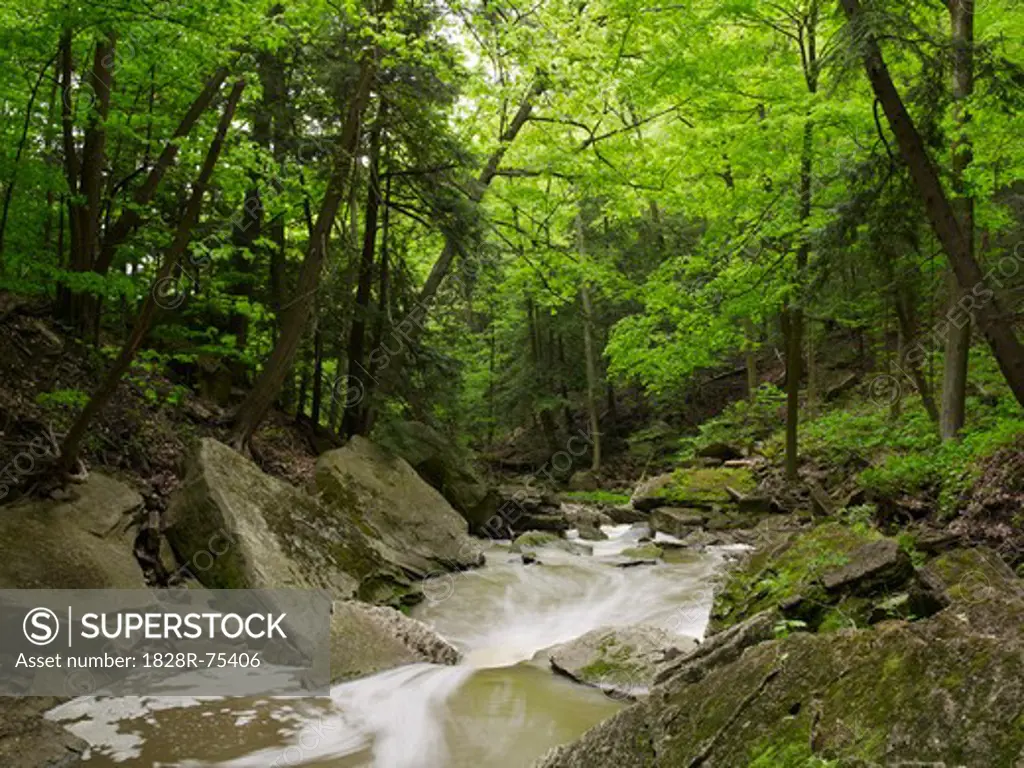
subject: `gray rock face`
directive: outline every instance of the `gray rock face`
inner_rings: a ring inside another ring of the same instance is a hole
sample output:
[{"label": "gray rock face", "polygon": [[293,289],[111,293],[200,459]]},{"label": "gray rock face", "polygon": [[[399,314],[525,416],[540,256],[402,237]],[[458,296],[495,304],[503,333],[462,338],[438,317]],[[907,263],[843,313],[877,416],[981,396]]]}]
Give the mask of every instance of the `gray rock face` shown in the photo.
[{"label": "gray rock face", "polygon": [[133,552],[133,545],[137,531],[132,522],[133,513],[142,509],[143,499],[127,485],[97,473],[92,473],[84,484],[72,486],[73,499],[65,502],[26,499],[3,507],[0,513],[0,588],[97,588],[145,589],[146,584]]},{"label": "gray rock face", "polygon": [[28,697],[24,698],[2,697],[0,701],[0,764],[7,768],[71,768],[82,764],[81,757],[88,747],[87,743],[58,724],[44,719],[44,713],[62,701],[55,697]]},{"label": "gray rock face", "polygon": [[606,513],[614,523],[621,524],[628,524],[645,521],[647,519],[647,515],[635,509],[630,505],[618,505],[607,508]]},{"label": "gray rock face", "polygon": [[515,538],[509,550],[514,553],[533,553],[540,548],[549,547],[560,549],[571,554],[582,555],[590,555],[594,553],[592,547],[582,543],[561,538],[557,534],[547,531],[529,531]]},{"label": "gray rock face", "polygon": [[334,602],[331,631],[331,677],[333,682],[355,679],[407,664],[422,662],[450,665],[457,664],[461,657],[458,651],[427,625],[388,607],[374,606],[354,601]]},{"label": "gray rock face", "polygon": [[663,474],[646,479],[637,486],[631,499],[631,505],[637,511],[648,512],[660,506],[666,505],[666,501],[662,492],[672,483],[672,474]]},{"label": "gray rock face", "polygon": [[472,533],[483,534],[485,525],[495,515],[499,502],[497,494],[473,470],[469,457],[449,440],[429,426],[417,421],[398,421],[389,423],[374,431],[374,437],[376,442],[407,461],[424,480],[441,493],[454,509],[466,519]]},{"label": "gray rock face", "polygon": [[480,565],[484,561],[479,545],[469,537],[467,523],[436,490],[423,481],[407,462],[361,437],[355,437],[344,447],[321,455],[317,462],[316,480],[324,507],[331,511],[333,517],[349,521],[366,535],[390,562],[397,564],[407,573],[417,578],[441,571],[459,570]]},{"label": "gray rock face", "polygon": [[530,485],[505,485],[498,489],[500,502],[497,514],[488,524],[488,536],[502,537],[506,531],[516,534],[532,530],[541,530],[562,532],[572,527],[556,496],[546,490]]},{"label": "gray rock face", "polygon": [[701,529],[707,517],[698,510],[672,507],[660,507],[651,512],[649,520],[652,529],[682,539],[695,530]]},{"label": "gray rock face", "polygon": [[594,491],[598,489],[599,485],[597,479],[592,472],[585,470],[578,470],[571,475],[569,482],[569,489],[579,491]]},{"label": "gray rock face", "polygon": [[591,541],[599,541],[608,539],[608,536],[598,527],[592,524],[586,523],[580,523],[577,527],[580,539]]},{"label": "gray rock face", "polygon": [[822,582],[826,590],[831,592],[860,593],[869,593],[888,586],[903,584],[913,573],[913,566],[908,555],[900,549],[897,542],[891,539],[880,539],[863,545],[850,554],[850,563],[822,574]]},{"label": "gray rock face", "polygon": [[675,636],[655,626],[638,625],[627,627],[613,627],[594,630],[548,651],[551,666],[555,671],[581,683],[594,686],[624,697],[633,697],[647,693],[661,670],[669,660],[692,651],[699,645],[695,639]]},{"label": "gray rock face", "polygon": [[357,597],[372,602],[402,603],[417,600],[416,590],[407,575],[383,556],[361,528],[359,516],[336,506],[328,506],[288,484],[270,476],[231,448],[211,439],[204,439],[191,461],[184,484],[168,508],[166,535],[188,572],[209,588],[313,587],[326,589],[339,598]]},{"label": "gray rock face", "polygon": [[567,502],[562,504],[562,512],[569,523],[575,527],[586,526],[599,527],[603,525],[610,525],[615,521],[603,510],[589,505]]}]

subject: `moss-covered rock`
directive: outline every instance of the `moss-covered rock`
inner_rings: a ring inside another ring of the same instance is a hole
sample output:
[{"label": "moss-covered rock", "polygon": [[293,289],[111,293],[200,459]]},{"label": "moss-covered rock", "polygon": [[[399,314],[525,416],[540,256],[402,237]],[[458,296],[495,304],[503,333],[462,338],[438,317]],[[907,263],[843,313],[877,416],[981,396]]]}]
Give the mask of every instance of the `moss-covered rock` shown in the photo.
[{"label": "moss-covered rock", "polygon": [[589,555],[593,553],[592,547],[582,543],[561,538],[558,534],[547,531],[528,531],[515,538],[509,550],[514,553],[533,553],[537,550],[547,547],[558,549],[577,555]]},{"label": "moss-covered rock", "polygon": [[625,549],[621,553],[622,556],[627,558],[641,560],[653,560],[662,558],[664,554],[664,550],[660,547],[652,542],[648,542],[643,544]]},{"label": "moss-covered rock", "polygon": [[824,621],[829,609],[849,618],[842,626],[866,625],[869,605],[846,600],[844,595],[829,596],[822,582],[823,577],[851,563],[851,557],[860,547],[884,538],[876,529],[865,526],[849,526],[834,522],[823,524],[793,537],[781,536],[779,545],[763,547],[754,553],[741,568],[731,572],[717,594],[711,617],[710,631],[715,632],[739,622],[764,610],[781,606],[795,620],[801,620],[816,626]]},{"label": "moss-covered rock", "polygon": [[323,506],[337,519],[346,521],[360,530],[389,561],[398,565],[407,573],[417,578],[441,571],[461,570],[483,564],[481,547],[469,537],[467,523],[435,489],[422,480],[408,462],[363,438],[356,436],[343,448],[324,453],[317,461],[316,478]]},{"label": "moss-covered rock", "polygon": [[[800,633],[754,645],[733,659],[696,675],[676,674],[657,686],[648,698],[592,729],[574,744],[556,749],[537,765],[543,768],[607,768],[673,766],[845,766],[898,765],[1017,766],[1024,751],[1024,604],[1006,598],[987,607],[994,619],[981,631],[952,609],[915,623],[888,622],[875,629],[819,634]],[[694,668],[688,658],[682,669]]]},{"label": "moss-covered rock", "polygon": [[695,639],[671,635],[658,627],[638,625],[627,627],[612,627],[593,630],[569,642],[550,649],[548,653],[552,669],[581,683],[598,687],[618,695],[631,697],[648,693],[659,672],[669,660],[692,651],[698,645]]},{"label": "moss-covered rock", "polygon": [[54,697],[0,697],[0,764],[7,768],[71,768],[82,764],[82,756],[88,751],[89,745],[82,739],[74,735],[58,723],[45,719],[44,713],[61,703],[61,699]]},{"label": "moss-covered rock", "polygon": [[749,467],[697,467],[693,468],[681,468],[671,473],[654,477],[640,484],[633,493],[632,506],[639,510],[651,510],[659,507],[708,508],[736,503],[736,493],[742,496],[753,492],[758,485]]},{"label": "moss-covered rock", "polygon": [[650,526],[654,531],[664,533],[682,539],[695,530],[703,527],[707,517],[706,511],[674,507],[662,507],[652,510],[649,519]]},{"label": "moss-covered rock", "polygon": [[64,501],[24,499],[3,507],[0,513],[0,588],[13,589],[63,588],[68,589],[144,589],[146,584],[133,550],[137,530],[132,514],[142,510],[142,497],[125,484],[98,473],[92,473],[86,482],[72,487],[70,500]]},{"label": "moss-covered rock", "polygon": [[483,534],[487,523],[495,514],[499,504],[498,495],[473,471],[471,456],[430,426],[418,421],[392,421],[378,427],[373,434],[374,441],[409,463],[419,476],[441,493],[454,509],[466,519],[472,533]]},{"label": "moss-covered rock", "polygon": [[210,588],[314,587],[327,589],[337,598],[357,597],[374,602],[398,604],[415,601],[417,593],[409,577],[377,550],[357,518],[342,513],[337,507],[327,507],[299,489],[266,474],[239,453],[213,439],[203,439],[192,457],[184,483],[168,508],[166,533],[186,572]]}]

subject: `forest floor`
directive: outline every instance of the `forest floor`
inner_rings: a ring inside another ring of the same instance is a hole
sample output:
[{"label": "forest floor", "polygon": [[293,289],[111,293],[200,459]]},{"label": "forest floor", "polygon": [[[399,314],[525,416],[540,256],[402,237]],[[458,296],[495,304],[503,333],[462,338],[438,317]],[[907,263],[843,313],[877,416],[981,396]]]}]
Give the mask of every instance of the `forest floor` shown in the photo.
[{"label": "forest floor", "polygon": [[[65,431],[104,373],[116,348],[94,348],[75,339],[50,320],[49,306],[10,302],[0,295],[0,373],[0,467],[6,467],[19,481],[40,471],[55,448],[55,436]],[[82,456],[87,466],[127,481],[143,494],[149,508],[162,510],[183,477],[190,444],[202,437],[227,438],[226,410],[195,395],[191,387],[157,363],[141,359],[130,369],[111,404],[100,414],[85,443]],[[309,428],[275,409],[253,438],[253,453],[264,471],[303,487],[312,481],[316,454],[310,442]]]},{"label": "forest floor", "polygon": [[[760,363],[762,385],[753,402],[743,397],[743,376],[709,373],[705,384],[685,402],[684,417],[671,424],[657,418],[634,397],[622,395],[606,441],[606,460],[599,490],[578,498],[609,502],[625,499],[639,478],[695,461],[723,446],[757,460],[762,486],[792,509],[856,507],[892,531],[927,524],[965,541],[992,546],[1014,567],[1024,567],[1024,420],[985,357],[972,362],[973,389],[968,400],[968,427],[961,441],[940,443],[914,391],[903,391],[897,408],[889,390],[879,395],[878,382],[847,343],[835,345],[841,352],[820,366],[821,403],[807,409],[801,428],[801,483],[786,483],[782,473],[784,401],[777,384],[782,370],[767,356]],[[48,307],[0,299],[0,392],[0,464],[13,476],[33,475],[99,379],[113,350],[81,344],[50,321]],[[189,446],[200,437],[226,438],[226,410],[196,395],[191,382],[154,361],[137,361],[91,432],[82,454],[88,467],[123,478],[143,493],[148,508],[162,511],[184,475]],[[304,488],[310,486],[319,445],[307,425],[276,409],[253,438],[253,455],[264,471]],[[481,454],[498,482],[527,472],[546,456],[542,439],[523,429],[516,436]]]}]

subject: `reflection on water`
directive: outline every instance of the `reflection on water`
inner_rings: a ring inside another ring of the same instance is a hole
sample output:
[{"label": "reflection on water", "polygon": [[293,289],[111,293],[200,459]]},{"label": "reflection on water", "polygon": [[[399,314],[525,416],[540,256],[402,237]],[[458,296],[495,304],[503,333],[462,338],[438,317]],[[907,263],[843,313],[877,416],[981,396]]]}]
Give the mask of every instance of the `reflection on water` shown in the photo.
[{"label": "reflection on water", "polygon": [[226,699],[169,697],[81,698],[63,705],[49,714],[93,745],[88,766],[177,766],[181,768],[266,768],[274,766],[353,768],[525,768],[551,747],[571,740],[622,706],[595,689],[580,686],[550,673],[542,650],[602,626],[650,623],[681,635],[701,636],[710,605],[710,577],[718,563],[717,555],[679,555],[671,563],[620,569],[622,549],[634,545],[639,532],[627,526],[608,526],[609,541],[595,542],[592,558],[545,547],[537,553],[541,564],[526,566],[502,544],[493,546],[484,569],[455,575],[450,588],[426,591],[446,598],[421,605],[415,613],[464,651],[465,661],[455,668],[419,663],[333,687],[330,699]]}]

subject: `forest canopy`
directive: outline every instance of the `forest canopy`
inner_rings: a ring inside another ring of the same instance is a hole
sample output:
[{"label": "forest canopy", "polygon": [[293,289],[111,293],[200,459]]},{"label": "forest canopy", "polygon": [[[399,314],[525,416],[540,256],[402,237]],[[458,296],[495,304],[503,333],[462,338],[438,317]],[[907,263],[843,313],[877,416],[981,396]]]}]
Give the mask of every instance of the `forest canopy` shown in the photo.
[{"label": "forest canopy", "polygon": [[1016,332],[1021,316],[1024,10],[1016,0],[780,0],[529,2],[239,2],[65,3],[10,1],[0,11],[4,75],[0,80],[0,291],[47,302],[63,327],[105,359],[105,380],[91,391],[67,394],[59,471],[74,472],[91,422],[139,365],[153,365],[224,406],[234,444],[246,447],[272,408],[292,413],[317,433],[343,439],[400,416],[428,421],[480,448],[528,427],[550,442],[583,424],[595,438],[591,466],[601,469],[601,438],[625,437],[641,420],[700,421],[687,410],[706,381],[739,369],[750,399],[785,397],[787,473],[797,476],[799,420],[830,394],[816,375],[821,360],[840,349],[857,349],[861,387],[874,388],[885,404],[922,410],[936,435],[953,440],[970,427],[972,380],[1000,402],[999,417],[1019,423],[1024,391],[1024,355]]}]

